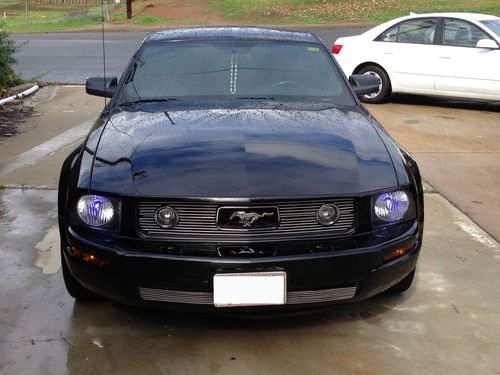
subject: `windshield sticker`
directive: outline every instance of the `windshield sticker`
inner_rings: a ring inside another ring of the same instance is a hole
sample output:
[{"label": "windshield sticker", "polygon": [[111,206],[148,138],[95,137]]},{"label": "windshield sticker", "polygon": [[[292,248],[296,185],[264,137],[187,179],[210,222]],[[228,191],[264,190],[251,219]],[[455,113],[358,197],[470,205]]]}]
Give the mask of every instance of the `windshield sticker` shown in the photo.
[{"label": "windshield sticker", "polygon": [[310,52],[318,52],[321,50],[317,47],[309,47],[306,49]]}]

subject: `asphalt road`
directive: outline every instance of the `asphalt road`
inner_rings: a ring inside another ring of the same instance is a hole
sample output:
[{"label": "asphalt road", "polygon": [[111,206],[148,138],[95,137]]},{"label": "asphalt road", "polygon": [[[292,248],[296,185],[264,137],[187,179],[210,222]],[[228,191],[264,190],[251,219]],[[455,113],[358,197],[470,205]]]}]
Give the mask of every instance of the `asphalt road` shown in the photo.
[{"label": "asphalt road", "polygon": [[[103,75],[103,55],[102,34],[94,32],[73,33],[16,34],[11,37],[22,46],[16,56],[18,61],[15,70],[21,74],[24,79],[36,78],[42,81],[68,83],[84,83],[86,78],[90,76]],[[107,74],[119,76],[125,67],[128,61],[140,43],[147,34],[146,32],[109,32],[105,34],[106,58]],[[337,27],[294,28],[298,30],[310,30],[320,37],[326,46],[330,49],[334,41],[339,37],[359,34],[369,28],[365,26],[341,26]]]}]

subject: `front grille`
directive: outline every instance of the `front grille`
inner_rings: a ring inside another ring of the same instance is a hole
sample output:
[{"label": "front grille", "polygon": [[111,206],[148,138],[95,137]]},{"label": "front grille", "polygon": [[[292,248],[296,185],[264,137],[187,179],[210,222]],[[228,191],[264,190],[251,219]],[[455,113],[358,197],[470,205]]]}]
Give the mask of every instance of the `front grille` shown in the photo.
[{"label": "front grille", "polygon": [[[338,198],[334,199],[322,199],[294,201],[277,201],[252,203],[228,202],[160,201],[138,202],[138,234],[145,238],[179,241],[205,241],[230,242],[269,241],[311,238],[324,238],[351,233],[355,227],[356,216],[354,198]],[[278,228],[271,228],[255,230],[242,229],[228,231],[218,228],[216,220],[218,208],[232,206],[258,207],[263,206],[275,206],[279,209],[280,221]],[[154,219],[154,213],[160,207],[166,205],[173,207],[178,212],[178,223],[174,228],[166,229],[157,225]],[[330,226],[323,226],[316,221],[316,212],[322,204],[333,204],[338,207],[340,216],[337,222]]]},{"label": "front grille", "polygon": [[[152,301],[187,304],[213,305],[213,293],[209,292],[196,292],[172,290],[149,288],[141,287],[137,289],[142,300]],[[294,291],[288,292],[286,304],[305,304],[330,302],[354,298],[357,289],[357,285],[353,286],[320,290]]]}]

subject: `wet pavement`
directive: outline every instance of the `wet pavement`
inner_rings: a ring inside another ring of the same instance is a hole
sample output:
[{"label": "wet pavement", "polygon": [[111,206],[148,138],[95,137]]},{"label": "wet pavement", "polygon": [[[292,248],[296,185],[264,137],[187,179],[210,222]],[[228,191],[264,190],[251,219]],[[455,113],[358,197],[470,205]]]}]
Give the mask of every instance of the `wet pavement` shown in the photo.
[{"label": "wet pavement", "polygon": [[33,114],[29,122],[20,127],[20,134],[0,142],[0,186],[13,186],[22,187],[29,186],[57,188],[60,168],[65,157],[81,143],[93,124],[97,116],[104,106],[104,99],[86,95],[83,86],[49,86],[43,88],[36,94],[25,101],[25,106],[33,108]]},{"label": "wet pavement", "polygon": [[59,247],[54,226],[56,222],[56,191],[23,190],[17,189],[0,191],[0,302],[0,374],[138,374],[180,374],[234,373],[245,374],[283,373],[390,374],[416,373],[497,374],[500,370],[500,321],[498,315],[500,296],[500,246],[437,193],[426,195],[427,220],[424,244],[415,282],[410,291],[400,296],[380,296],[361,303],[339,306],[311,315],[258,320],[131,309],[108,303],[77,303],[65,292],[58,257]]},{"label": "wet pavement", "polygon": [[[416,155],[424,175],[442,194],[426,194],[426,218],[424,242],[414,285],[407,293],[399,296],[379,296],[364,302],[339,306],[312,315],[279,317],[272,319],[258,320],[131,309],[109,303],[78,304],[66,293],[60,269],[56,205],[58,172],[63,159],[81,140],[102,106],[102,100],[83,95],[82,87],[46,88],[33,98],[36,114],[21,134],[0,145],[0,205],[0,374],[164,374],[303,373],[334,374],[500,374],[500,322],[498,318],[500,299],[500,245],[456,207],[468,209],[466,204],[491,207],[500,193],[496,180],[500,177],[498,160],[500,114],[496,107],[482,104],[475,108],[435,103],[399,102],[369,108],[396,139]],[[477,221],[489,219],[493,230],[500,228],[498,215],[492,209],[467,212]],[[458,168],[453,162],[458,154],[469,162],[468,168]]]}]

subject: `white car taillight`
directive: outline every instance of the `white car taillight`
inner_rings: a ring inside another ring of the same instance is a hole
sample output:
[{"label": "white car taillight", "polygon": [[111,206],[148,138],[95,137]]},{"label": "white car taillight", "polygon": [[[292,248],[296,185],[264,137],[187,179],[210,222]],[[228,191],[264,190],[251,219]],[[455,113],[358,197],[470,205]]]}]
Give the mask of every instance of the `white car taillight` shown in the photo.
[{"label": "white car taillight", "polygon": [[332,53],[335,54],[339,54],[343,46],[344,45],[338,44],[334,44],[332,48]]}]

